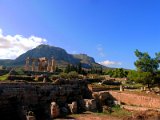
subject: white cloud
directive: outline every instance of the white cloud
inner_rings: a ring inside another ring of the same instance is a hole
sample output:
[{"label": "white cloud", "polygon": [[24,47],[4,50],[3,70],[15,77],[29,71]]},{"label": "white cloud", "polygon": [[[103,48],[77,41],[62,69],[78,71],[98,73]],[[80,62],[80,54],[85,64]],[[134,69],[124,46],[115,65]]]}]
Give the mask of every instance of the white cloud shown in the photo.
[{"label": "white cloud", "polygon": [[105,55],[102,44],[98,44],[97,46],[97,50],[100,57],[105,57]]},{"label": "white cloud", "polygon": [[118,62],[106,60],[105,61],[99,62],[99,64],[109,67],[114,67],[121,66],[123,64],[120,62]]},{"label": "white cloud", "polygon": [[28,38],[21,35],[17,35],[19,34],[13,36],[9,35],[3,35],[3,32],[1,28],[0,31],[0,59],[14,59],[23,53],[24,53],[29,50],[34,48],[41,44],[43,44],[47,42],[46,39],[34,36],[33,35],[29,37]]}]

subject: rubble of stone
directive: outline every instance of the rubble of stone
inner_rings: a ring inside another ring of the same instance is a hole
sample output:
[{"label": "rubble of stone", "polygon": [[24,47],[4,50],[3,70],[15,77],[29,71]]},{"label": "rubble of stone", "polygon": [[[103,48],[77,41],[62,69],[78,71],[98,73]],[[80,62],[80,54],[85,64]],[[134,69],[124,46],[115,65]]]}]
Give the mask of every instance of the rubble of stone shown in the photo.
[{"label": "rubble of stone", "polygon": [[65,80],[67,81],[62,80],[58,80],[53,83],[46,83],[40,82],[42,83],[34,82],[1,82],[0,85],[0,118],[8,119],[25,120],[29,120],[34,118],[33,116],[29,115],[28,116],[28,111],[33,111],[37,120],[40,120],[40,118],[45,117],[45,119],[49,119],[65,115],[71,113],[76,113],[83,112],[84,110],[83,99],[87,99],[91,96],[91,92],[89,90],[85,81],[81,80]]},{"label": "rubble of stone", "polygon": [[58,79],[53,82],[54,83],[40,82],[22,82],[24,81],[19,82],[13,81],[15,82],[0,82],[0,118],[8,119],[25,120],[41,120],[43,117],[43,120],[49,120],[54,118],[66,116],[66,115],[71,114],[80,113],[85,111],[89,111],[96,112],[103,111],[103,106],[110,105],[108,104],[113,104],[113,100],[111,100],[111,97],[107,91],[93,92],[91,92],[88,88],[88,83],[84,80],[72,80]]}]

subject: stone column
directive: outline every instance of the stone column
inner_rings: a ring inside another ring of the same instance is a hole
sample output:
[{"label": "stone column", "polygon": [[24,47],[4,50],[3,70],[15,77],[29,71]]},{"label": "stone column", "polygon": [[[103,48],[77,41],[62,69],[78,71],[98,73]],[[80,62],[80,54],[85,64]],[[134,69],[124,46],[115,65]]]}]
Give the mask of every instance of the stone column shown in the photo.
[{"label": "stone column", "polygon": [[36,59],[33,58],[32,61],[32,71],[35,71],[35,65]]},{"label": "stone column", "polygon": [[50,72],[54,72],[56,68],[56,64],[54,59],[52,58],[51,64],[51,68]]},{"label": "stone column", "polygon": [[45,72],[46,72],[48,67],[48,59],[45,59],[44,64],[45,62],[44,71]]},{"label": "stone column", "polygon": [[29,71],[29,62],[30,58],[28,56],[26,59],[25,70],[28,71]]},{"label": "stone column", "polygon": [[41,59],[37,60],[39,61],[38,64],[38,71],[42,71],[42,60]]},{"label": "stone column", "polygon": [[77,112],[77,102],[73,101],[75,102],[71,102],[73,103],[68,105],[72,114],[76,114]]},{"label": "stone column", "polygon": [[124,91],[124,89],[122,85],[120,85],[120,91]]},{"label": "stone column", "polygon": [[26,116],[26,120],[36,120],[34,113],[31,111],[30,110]]},{"label": "stone column", "polygon": [[50,60],[48,60],[47,71],[50,72],[51,70],[51,65]]}]

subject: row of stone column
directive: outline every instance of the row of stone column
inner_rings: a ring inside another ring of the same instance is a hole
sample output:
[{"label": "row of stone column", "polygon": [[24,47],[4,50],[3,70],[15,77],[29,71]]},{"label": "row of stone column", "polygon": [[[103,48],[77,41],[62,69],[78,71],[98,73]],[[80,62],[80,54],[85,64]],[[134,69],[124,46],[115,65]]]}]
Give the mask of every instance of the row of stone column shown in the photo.
[{"label": "row of stone column", "polygon": [[[37,59],[35,58],[31,58],[27,57],[26,59],[25,70],[28,71],[33,71],[44,72],[48,71],[46,72],[54,72],[56,68],[56,63],[54,59],[53,58],[50,60],[45,59],[47,58],[41,58]],[[31,70],[30,67],[30,60],[32,62],[31,65]],[[39,66],[36,66],[36,62],[38,65]]]}]

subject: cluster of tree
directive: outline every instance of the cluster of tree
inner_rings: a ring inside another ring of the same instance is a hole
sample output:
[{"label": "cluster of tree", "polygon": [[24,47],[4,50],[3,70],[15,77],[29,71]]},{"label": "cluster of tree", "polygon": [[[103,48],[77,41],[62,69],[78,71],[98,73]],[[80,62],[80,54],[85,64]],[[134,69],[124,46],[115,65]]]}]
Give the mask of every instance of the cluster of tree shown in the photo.
[{"label": "cluster of tree", "polygon": [[59,74],[60,77],[66,79],[74,79],[78,78],[78,73],[76,71],[72,71],[68,73],[65,73],[63,72]]},{"label": "cluster of tree", "polygon": [[136,63],[134,63],[137,69],[136,71],[134,70],[129,72],[128,76],[129,80],[134,80],[136,82],[141,83],[145,85],[148,85],[148,89],[149,87],[150,89],[151,85],[158,84],[159,86],[160,82],[160,71],[158,71],[160,60],[160,53],[156,53],[154,58],[151,58],[149,54],[147,52],[143,52],[145,53],[138,51],[140,50],[136,50],[135,53],[135,54],[138,59],[134,62]]},{"label": "cluster of tree", "polygon": [[66,68],[65,69],[65,73],[68,73],[72,71],[76,71],[77,73],[81,74],[83,70],[82,71],[82,66],[80,62],[78,65],[74,65],[68,64]]},{"label": "cluster of tree", "polygon": [[128,71],[123,69],[124,68],[115,68],[117,69],[109,70],[105,71],[105,74],[110,76],[111,77],[118,78],[122,78],[127,77],[128,73]]},{"label": "cluster of tree", "polygon": [[55,72],[59,73],[63,72],[63,70],[57,66],[56,67]]},{"label": "cluster of tree", "polygon": [[91,74],[97,74],[102,75],[103,74],[103,70],[102,67],[100,68],[91,68],[91,71],[88,72]]},{"label": "cluster of tree", "polygon": [[103,69],[101,68],[97,69],[99,68],[92,68],[89,70],[82,69],[82,64],[80,63],[77,65],[72,65],[68,64],[67,67],[66,67],[64,72],[67,73],[74,71],[78,73],[79,74],[81,74],[86,75],[91,73],[92,74],[102,74],[103,73]]}]

